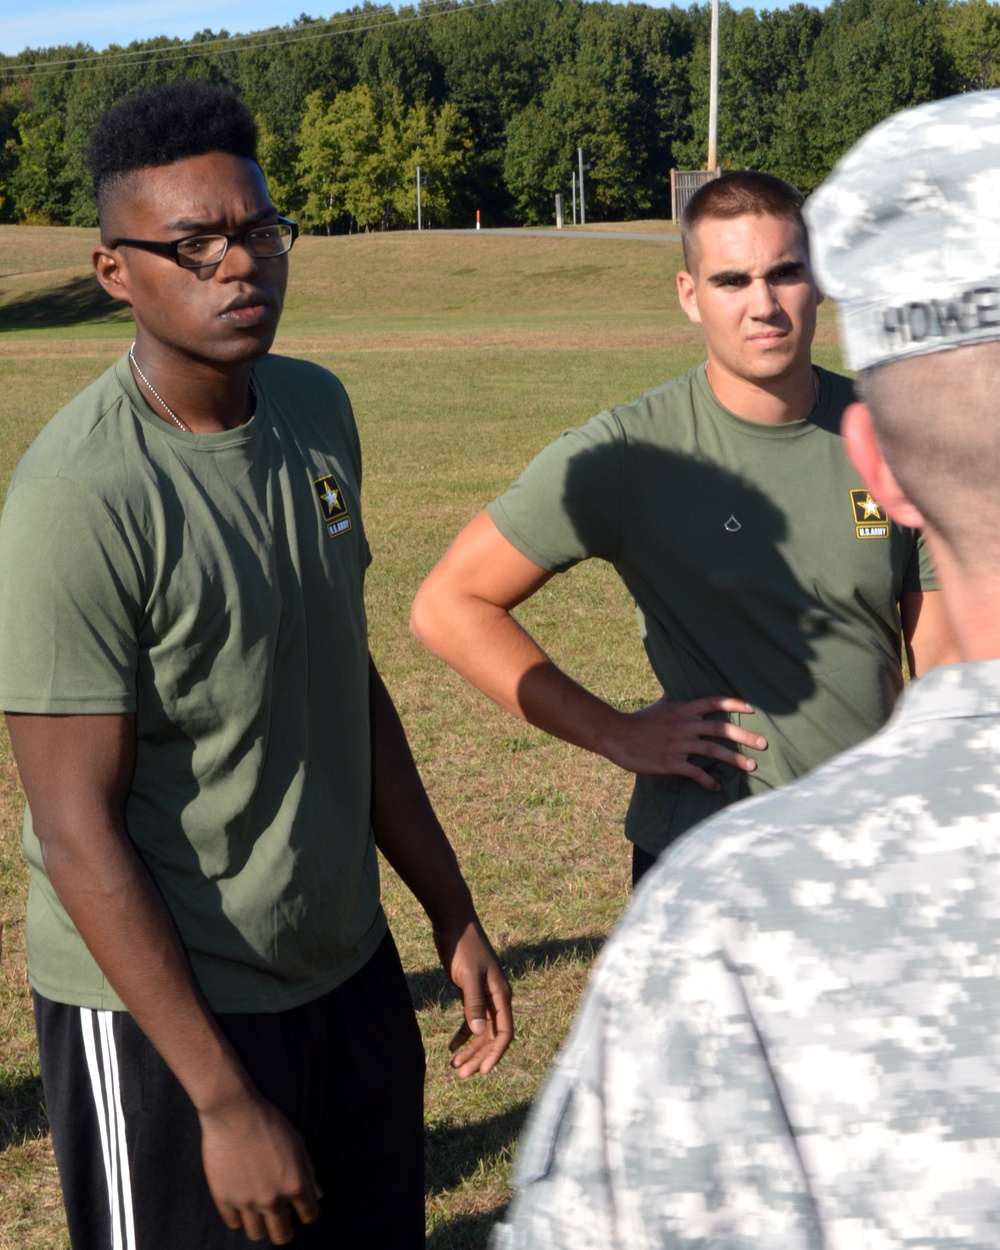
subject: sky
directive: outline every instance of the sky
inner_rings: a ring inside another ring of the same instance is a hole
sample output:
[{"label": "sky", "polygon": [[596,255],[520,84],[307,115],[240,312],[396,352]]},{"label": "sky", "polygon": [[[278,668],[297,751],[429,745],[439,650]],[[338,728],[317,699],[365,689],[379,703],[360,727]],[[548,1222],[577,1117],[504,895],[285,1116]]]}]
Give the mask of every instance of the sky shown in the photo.
[{"label": "sky", "polygon": [[[126,47],[130,42],[165,35],[186,40],[207,28],[218,34],[223,29],[232,35],[290,24],[305,11],[312,18],[326,18],[355,4],[355,0],[325,0],[314,6],[307,0],[113,0],[109,3],[99,3],[94,0],[2,0],[0,18],[0,53],[14,55],[28,48],[44,48],[65,44],[87,43],[100,52],[113,43]],[[735,8],[751,3],[755,9],[787,8],[793,0],[729,0]],[[677,0],[685,8],[689,0]]]}]

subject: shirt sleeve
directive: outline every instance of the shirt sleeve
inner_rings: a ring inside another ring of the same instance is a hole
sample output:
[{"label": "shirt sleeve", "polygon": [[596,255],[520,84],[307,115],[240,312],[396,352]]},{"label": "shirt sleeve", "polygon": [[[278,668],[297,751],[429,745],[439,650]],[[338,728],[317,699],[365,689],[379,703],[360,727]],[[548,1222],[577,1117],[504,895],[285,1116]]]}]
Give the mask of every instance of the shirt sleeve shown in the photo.
[{"label": "shirt sleeve", "polygon": [[141,576],[117,520],[100,500],[72,481],[55,477],[29,480],[11,487],[0,521],[0,705],[5,711],[42,714],[112,714],[134,712],[139,630],[142,617]]},{"label": "shirt sleeve", "polygon": [[937,579],[923,533],[918,530],[915,534],[915,540],[908,565],[903,576],[903,590],[908,592],[933,591],[938,589]]},{"label": "shirt sleeve", "polygon": [[531,561],[550,572],[560,572],[587,558],[595,556],[613,560],[620,542],[621,492],[625,437],[613,412],[603,412],[582,427],[568,431],[539,454],[511,487],[488,507],[489,515],[503,536]]}]

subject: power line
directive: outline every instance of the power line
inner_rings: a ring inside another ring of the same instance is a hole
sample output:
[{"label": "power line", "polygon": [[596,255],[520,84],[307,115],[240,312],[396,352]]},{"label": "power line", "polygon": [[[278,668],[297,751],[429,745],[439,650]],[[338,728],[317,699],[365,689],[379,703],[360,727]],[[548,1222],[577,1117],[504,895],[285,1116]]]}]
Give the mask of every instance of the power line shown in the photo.
[{"label": "power line", "polygon": [[[194,40],[160,49],[147,48],[102,53],[55,62],[45,61],[23,65],[12,61],[0,66],[0,75],[30,73],[37,77],[59,73],[72,73],[90,69],[146,66],[150,64],[193,59],[233,52],[237,53],[256,47],[274,47],[356,34],[371,30],[460,14],[501,4],[504,0],[472,0],[456,8],[451,0],[425,0],[424,11],[404,17],[395,12],[390,4],[381,5],[374,13],[370,10],[360,14],[346,14],[304,27],[301,34],[291,34],[284,38],[272,38],[264,31],[199,42]],[[313,27],[321,25],[334,28],[313,33]],[[425,11],[432,3],[439,6],[433,11]]]},{"label": "power line", "polygon": [[[80,57],[73,57],[58,61],[44,61],[26,65],[12,65],[8,68],[42,72],[68,66],[84,66],[96,63],[116,63],[150,56],[158,52],[172,52],[182,56],[189,49],[227,49],[253,39],[258,39],[267,34],[266,30],[201,41],[196,39],[172,44],[168,48],[152,49],[145,47],[112,52],[108,51]],[[339,29],[347,29],[352,22],[356,23],[377,16],[383,16],[393,12],[391,4],[378,5],[377,13],[370,10],[363,13],[342,15],[339,19],[328,19],[315,22],[311,26],[333,26],[337,20]],[[339,21],[346,23],[343,27],[339,27]],[[329,31],[322,34],[334,33]]]}]

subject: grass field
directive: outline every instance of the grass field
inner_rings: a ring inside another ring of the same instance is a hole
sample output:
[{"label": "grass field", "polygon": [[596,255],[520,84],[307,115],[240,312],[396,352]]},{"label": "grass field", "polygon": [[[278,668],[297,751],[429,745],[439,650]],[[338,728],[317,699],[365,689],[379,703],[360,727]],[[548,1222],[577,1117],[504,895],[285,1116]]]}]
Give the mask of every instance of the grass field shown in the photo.
[{"label": "grass field", "polygon": [[[447,1069],[447,1042],[459,1019],[418,908],[386,869],[385,898],[418,1010],[427,1050],[427,1243],[438,1250],[481,1247],[508,1197],[509,1159],[525,1113],[566,1029],[593,959],[627,899],[628,856],[621,829],[630,780],[611,765],[549,739],[498,711],[421,649],[406,630],[409,605],[416,588],[452,536],[556,434],[608,405],[624,401],[701,359],[699,336],[678,311],[672,276],[681,263],[679,246],[654,242],[424,233],[301,239],[292,254],[289,298],[276,350],[317,361],[340,374],[353,398],[364,447],[366,525],[374,556],[368,595],[372,650],[399,707],[432,798],[452,836],[486,924],[515,985],[518,1038],[499,1071],[487,1078],[460,1084]],[[99,294],[88,264],[93,231],[0,226],[0,498],[17,460],[48,417],[128,347],[129,317]],[[5,927],[0,993],[0,1250],[68,1246],[40,1095],[22,940],[26,879],[18,843],[23,805],[6,735],[0,730],[0,915]],[[552,656],[585,684],[621,706],[640,706],[657,695],[639,644],[630,601],[607,568],[587,565],[549,584],[520,614]],[[839,366],[832,311],[822,307],[816,354],[819,363]]]}]

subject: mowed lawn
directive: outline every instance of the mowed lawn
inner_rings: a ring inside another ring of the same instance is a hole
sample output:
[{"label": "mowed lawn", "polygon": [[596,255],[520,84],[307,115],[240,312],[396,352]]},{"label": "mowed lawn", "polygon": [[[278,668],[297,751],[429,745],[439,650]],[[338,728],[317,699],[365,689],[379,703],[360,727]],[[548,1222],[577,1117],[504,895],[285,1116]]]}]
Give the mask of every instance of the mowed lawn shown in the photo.
[{"label": "mowed lawn", "polygon": [[[456,1001],[437,965],[427,925],[413,900],[385,870],[385,900],[411,985],[427,1048],[427,1244],[439,1249],[481,1247],[507,1200],[511,1154],[528,1108],[566,1030],[594,957],[626,902],[629,858],[621,829],[630,780],[611,765],[549,739],[496,709],[423,650],[406,630],[409,606],[417,586],[459,528],[512,480],[532,455],[566,427],[637,394],[702,359],[699,334],[679,313],[674,286],[680,246],[652,241],[423,233],[301,239],[292,254],[288,304],[275,350],[316,361],[340,374],[353,399],[365,453],[364,516],[374,559],[367,584],[371,646],[400,710],[431,796],[456,846],[486,925],[515,985],[516,1042],[495,1075],[460,1083],[449,1074],[447,1042],[460,1020]],[[100,294],[88,268],[95,231],[0,226],[0,498],[16,462],[48,417],[129,346],[130,320]],[[23,802],[6,734],[0,729],[0,913],[4,926],[0,987],[0,1250],[68,1246],[41,1098],[24,956],[25,873],[19,842]],[[636,708],[658,696],[639,643],[631,602],[610,571],[596,562],[555,579],[520,613],[557,663],[622,708]],[[832,310],[822,307],[816,359],[838,368]]]}]

